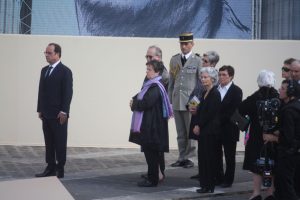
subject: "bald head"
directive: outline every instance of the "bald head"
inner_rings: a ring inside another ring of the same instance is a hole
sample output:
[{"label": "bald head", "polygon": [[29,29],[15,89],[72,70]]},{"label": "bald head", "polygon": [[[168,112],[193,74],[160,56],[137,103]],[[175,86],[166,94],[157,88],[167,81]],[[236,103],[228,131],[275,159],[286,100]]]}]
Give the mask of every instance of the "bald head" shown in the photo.
[{"label": "bald head", "polygon": [[296,60],[292,62],[291,65],[291,71],[292,79],[298,81],[300,80],[300,60]]}]

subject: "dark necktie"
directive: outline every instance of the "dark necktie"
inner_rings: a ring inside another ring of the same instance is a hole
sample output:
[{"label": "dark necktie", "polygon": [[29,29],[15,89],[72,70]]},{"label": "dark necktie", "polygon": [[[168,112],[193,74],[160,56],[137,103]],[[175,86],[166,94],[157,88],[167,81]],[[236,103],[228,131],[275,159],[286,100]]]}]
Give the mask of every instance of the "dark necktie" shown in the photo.
[{"label": "dark necktie", "polygon": [[50,73],[53,67],[50,65],[48,68],[47,72],[46,73],[45,78],[46,78],[50,76]]},{"label": "dark necktie", "polygon": [[185,56],[181,57],[182,66],[184,66],[187,60]]}]

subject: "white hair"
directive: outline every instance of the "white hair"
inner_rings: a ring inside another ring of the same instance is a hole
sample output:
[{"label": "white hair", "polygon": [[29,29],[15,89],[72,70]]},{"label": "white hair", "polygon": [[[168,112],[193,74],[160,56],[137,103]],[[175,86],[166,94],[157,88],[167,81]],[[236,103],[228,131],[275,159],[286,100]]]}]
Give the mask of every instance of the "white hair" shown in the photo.
[{"label": "white hair", "polygon": [[275,74],[271,71],[265,70],[261,70],[257,78],[257,83],[259,87],[274,87],[275,85]]},{"label": "white hair", "polygon": [[212,78],[212,82],[214,86],[218,84],[218,71],[213,67],[203,67],[202,69],[201,67],[200,73],[206,73]]}]

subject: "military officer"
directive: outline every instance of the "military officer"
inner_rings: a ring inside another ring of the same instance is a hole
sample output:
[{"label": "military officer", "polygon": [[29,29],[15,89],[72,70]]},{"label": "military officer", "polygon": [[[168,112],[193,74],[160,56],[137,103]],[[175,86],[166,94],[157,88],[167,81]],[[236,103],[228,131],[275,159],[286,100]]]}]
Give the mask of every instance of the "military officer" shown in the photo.
[{"label": "military officer", "polygon": [[193,33],[182,33],[179,37],[181,53],[179,53],[173,56],[170,61],[169,80],[168,94],[173,107],[176,127],[177,133],[177,138],[179,154],[178,160],[170,166],[174,167],[180,167],[189,168],[194,166],[194,162],[190,159],[196,155],[196,146],[195,141],[189,140],[189,131],[191,116],[190,112],[186,109],[186,105],[188,102],[189,97],[195,87],[198,79],[198,75],[202,64],[201,59],[199,55],[192,52],[192,49],[194,45],[193,37]]}]

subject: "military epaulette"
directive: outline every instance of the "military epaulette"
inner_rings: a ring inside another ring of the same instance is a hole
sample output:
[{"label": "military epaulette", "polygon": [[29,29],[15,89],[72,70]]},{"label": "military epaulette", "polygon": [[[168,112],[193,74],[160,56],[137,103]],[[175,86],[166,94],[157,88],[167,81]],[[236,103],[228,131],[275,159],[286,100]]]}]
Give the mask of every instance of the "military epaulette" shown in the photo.
[{"label": "military epaulette", "polygon": [[171,57],[174,57],[180,55],[180,53],[176,54]]},{"label": "military epaulette", "polygon": [[196,56],[201,57],[199,53],[195,53]]}]

